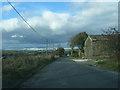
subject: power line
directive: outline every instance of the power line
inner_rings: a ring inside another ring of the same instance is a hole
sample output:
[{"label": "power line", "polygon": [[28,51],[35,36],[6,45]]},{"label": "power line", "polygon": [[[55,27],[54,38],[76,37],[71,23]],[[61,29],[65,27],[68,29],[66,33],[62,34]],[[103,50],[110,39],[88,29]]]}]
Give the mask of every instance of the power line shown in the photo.
[{"label": "power line", "polygon": [[8,2],[16,12],[23,20],[34,32],[38,32],[25,20],[25,19],[17,10],[12,4],[10,4],[12,3],[7,0]]},{"label": "power line", "polygon": [[[7,0],[7,1],[9,4],[16,12],[22,19],[31,29],[32,30],[38,34],[42,37],[39,32],[36,31],[26,20],[17,10],[11,3],[12,2],[10,2]],[[48,39],[44,37],[43,38],[45,39],[46,43],[46,55],[48,52]]]},{"label": "power line", "polygon": [[[7,1],[13,9],[16,11],[16,12],[22,19],[31,29],[32,30],[41,36],[39,36],[45,39],[45,42],[46,42],[45,44],[46,44],[46,54],[48,54],[48,38],[44,37],[40,35],[40,33],[35,30],[26,20],[26,19],[18,12],[17,9],[11,4],[11,2],[9,2],[8,0]],[[60,47],[61,45],[59,42],[58,47]],[[55,47],[53,46],[53,47]],[[54,49],[54,48],[53,49]]]},{"label": "power line", "polygon": [[40,37],[47,39],[48,38],[46,38],[42,36],[41,36],[39,32],[34,29],[26,20],[18,11],[11,3],[12,2],[10,2],[7,0],[7,1],[16,12],[22,19],[31,29],[32,30],[38,34],[40,35]]}]

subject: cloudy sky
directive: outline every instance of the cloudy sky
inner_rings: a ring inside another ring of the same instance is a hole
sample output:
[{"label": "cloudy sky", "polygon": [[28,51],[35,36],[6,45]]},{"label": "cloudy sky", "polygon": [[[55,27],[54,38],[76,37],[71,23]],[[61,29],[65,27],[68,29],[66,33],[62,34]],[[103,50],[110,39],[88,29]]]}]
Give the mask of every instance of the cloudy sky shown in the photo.
[{"label": "cloudy sky", "polygon": [[102,29],[106,29],[111,26],[118,26],[118,3],[116,2],[67,2],[17,2],[11,3],[26,20],[37,32],[32,31],[30,27],[24,22],[14,10],[7,2],[3,2],[0,8],[0,13],[2,16],[2,18],[0,18],[0,28],[2,31],[2,43],[3,49],[20,49],[28,47],[37,48],[35,47],[44,48],[45,46],[45,39],[48,38],[49,46],[50,47],[52,47],[52,43],[55,43],[55,45],[61,44],[65,47],[67,45],[67,41],[74,35],[80,32],[86,32],[89,34],[100,34],[102,33]]}]

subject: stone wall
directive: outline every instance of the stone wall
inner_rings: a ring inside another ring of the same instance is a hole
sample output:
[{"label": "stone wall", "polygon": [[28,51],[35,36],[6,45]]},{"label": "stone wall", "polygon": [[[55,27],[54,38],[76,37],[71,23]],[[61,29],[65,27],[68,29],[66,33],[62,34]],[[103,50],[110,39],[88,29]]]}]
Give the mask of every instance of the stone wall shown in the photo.
[{"label": "stone wall", "polygon": [[108,56],[108,49],[107,44],[104,44],[107,42],[103,41],[94,41],[92,42],[93,48],[93,58],[107,58]]},{"label": "stone wall", "polygon": [[89,59],[102,58],[108,58],[109,57],[108,53],[108,49],[109,49],[106,43],[106,41],[102,40],[92,40],[89,36],[85,42],[84,52],[85,58]]},{"label": "stone wall", "polygon": [[91,39],[88,37],[85,43],[84,51],[85,57],[85,58],[90,59],[94,56],[93,55],[92,43]]}]

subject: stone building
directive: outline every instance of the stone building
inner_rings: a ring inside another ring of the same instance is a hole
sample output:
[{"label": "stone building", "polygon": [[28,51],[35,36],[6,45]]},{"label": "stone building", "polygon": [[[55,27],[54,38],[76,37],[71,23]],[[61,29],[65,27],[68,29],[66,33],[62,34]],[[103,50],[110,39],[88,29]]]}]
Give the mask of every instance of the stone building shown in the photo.
[{"label": "stone building", "polygon": [[106,42],[107,44],[108,38],[107,40],[107,35],[89,35],[85,42],[84,48],[84,52],[85,58],[89,59],[100,58],[105,58],[109,56],[108,53],[108,48]]}]

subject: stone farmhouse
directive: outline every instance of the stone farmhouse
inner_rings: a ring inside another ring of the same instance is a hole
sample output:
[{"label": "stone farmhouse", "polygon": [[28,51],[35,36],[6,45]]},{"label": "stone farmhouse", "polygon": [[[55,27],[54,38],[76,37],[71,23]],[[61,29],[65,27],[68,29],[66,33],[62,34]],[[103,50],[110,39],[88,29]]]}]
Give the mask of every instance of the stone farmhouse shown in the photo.
[{"label": "stone farmhouse", "polygon": [[107,44],[108,38],[107,40],[107,35],[89,35],[85,42],[84,49],[84,57],[88,59],[101,58],[105,58],[106,56],[106,59],[109,55],[108,54],[108,48],[106,42]]}]

